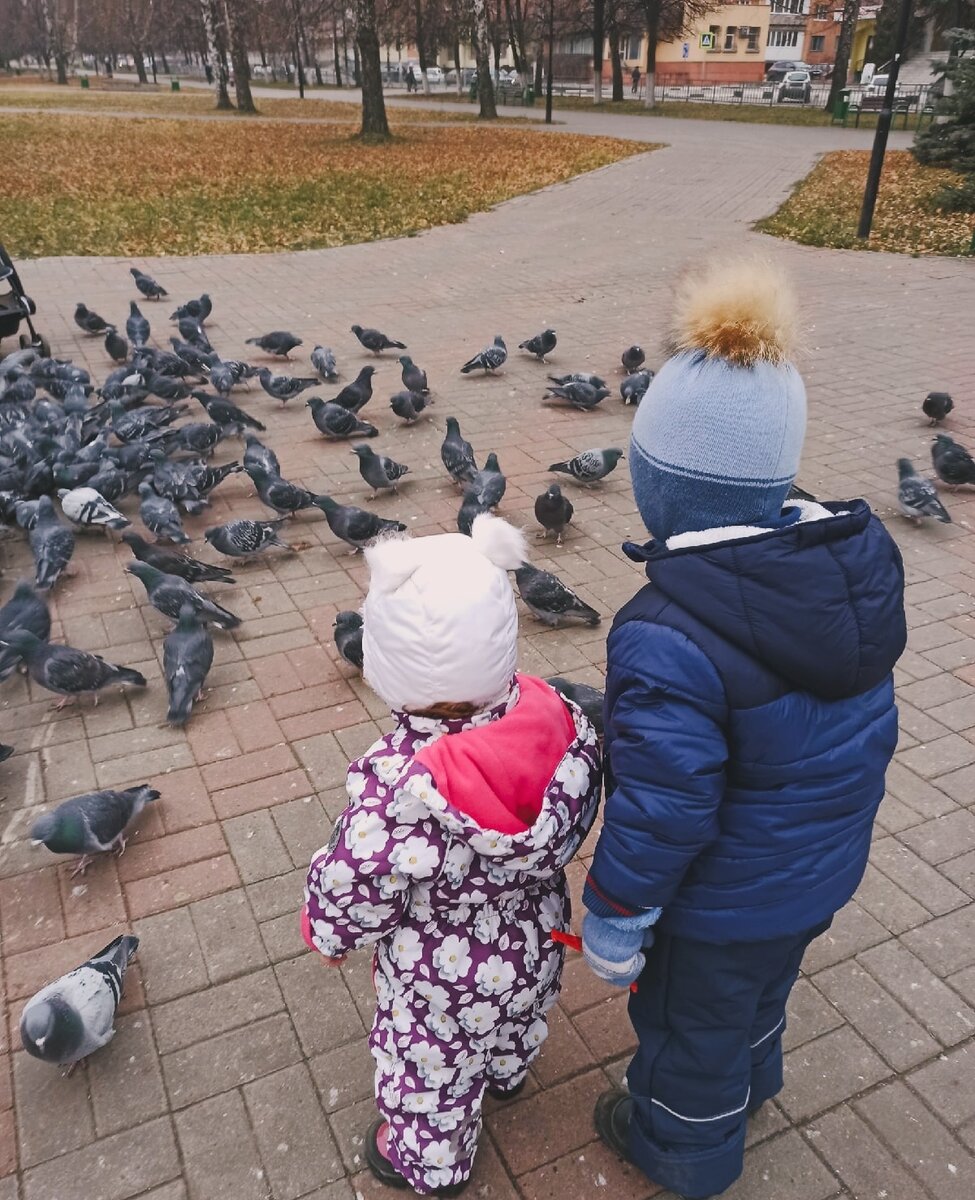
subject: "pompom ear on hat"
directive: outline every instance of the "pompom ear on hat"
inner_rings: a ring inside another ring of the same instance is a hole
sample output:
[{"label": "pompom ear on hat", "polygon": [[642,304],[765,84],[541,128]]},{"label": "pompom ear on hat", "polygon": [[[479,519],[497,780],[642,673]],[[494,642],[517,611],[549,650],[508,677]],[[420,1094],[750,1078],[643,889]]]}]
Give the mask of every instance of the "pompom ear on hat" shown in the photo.
[{"label": "pompom ear on hat", "polygon": [[764,525],[777,518],[798,470],[806,423],[806,395],[800,375],[789,359],[796,341],[797,303],[783,272],[761,260],[740,260],[714,264],[686,277],[678,288],[672,344],[674,352],[652,381],[634,418],[630,448],[630,468],[635,500],[647,528],[661,542],[676,534],[734,525]]}]

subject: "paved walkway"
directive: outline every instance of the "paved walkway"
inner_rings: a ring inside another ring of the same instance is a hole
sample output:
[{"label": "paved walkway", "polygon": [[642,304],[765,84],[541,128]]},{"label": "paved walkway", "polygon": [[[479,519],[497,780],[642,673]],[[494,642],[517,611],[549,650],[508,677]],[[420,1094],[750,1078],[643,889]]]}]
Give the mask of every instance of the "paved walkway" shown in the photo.
[{"label": "paved walkway", "polygon": [[[903,735],[878,823],[873,859],[857,898],[811,951],[791,1005],[785,1092],[752,1126],[745,1177],[727,1194],[735,1200],[970,1200],[975,1169],[975,659],[973,497],[949,496],[955,524],[915,530],[890,513],[895,458],[906,453],[926,464],[929,438],[918,408],[928,389],[955,392],[951,432],[972,443],[975,281],[970,263],[803,249],[749,232],[827,147],[866,143],[860,133],[566,114],[570,126],[669,141],[670,146],[412,240],[272,256],[155,260],[144,264],[179,299],[208,289],[214,300],[213,341],[225,355],[244,354],[244,338],[277,327],[334,345],[347,378],[365,361],[347,330],[352,321],[377,325],[407,342],[437,390],[434,422],[397,428],[382,398],[400,386],[395,363],[381,364],[372,415],[383,431],[379,445],[413,467],[410,487],[377,505],[419,533],[452,528],[458,498],[444,482],[438,451],[444,415],[456,413],[480,456],[495,448],[510,481],[503,512],[526,525],[549,462],[591,445],[625,445],[630,414],[614,399],[593,415],[540,408],[545,369],[516,354],[498,379],[463,379],[457,366],[500,330],[511,345],[549,323],[560,333],[553,367],[612,373],[622,347],[640,341],[658,365],[673,281],[687,263],[717,251],[759,251],[785,263],[799,282],[807,317],[806,373],[812,415],[800,483],[823,496],[865,495],[888,520],[907,561],[910,646],[898,669]],[[15,1048],[0,1071],[0,1200],[231,1200],[349,1200],[382,1194],[363,1171],[361,1134],[373,1111],[366,1037],[372,1006],[367,956],[331,972],[304,950],[296,927],[304,868],[342,806],[344,764],[385,728],[382,706],[336,656],[329,637],[334,611],[359,603],[365,572],[318,520],[301,519],[302,554],[246,568],[219,599],[245,618],[237,635],[220,637],[209,697],[183,734],[161,726],[166,701],[158,664],[165,623],[120,569],[126,557],[102,537],[85,539],[76,575],[55,592],[57,634],[144,671],[151,681],[144,696],[107,696],[99,708],[49,714],[49,697],[15,678],[1,692],[3,738],[19,752],[0,769],[0,891],[3,981],[12,1031],[31,991],[127,927],[143,937],[114,1042],[68,1081]],[[647,1199],[655,1190],[594,1142],[589,1112],[597,1094],[622,1072],[631,1043],[624,1002],[571,962],[549,1041],[522,1100],[490,1112],[470,1194],[485,1200]],[[163,792],[121,860],[99,861],[80,884],[24,839],[37,809],[85,789],[148,780]],[[561,550],[538,543],[536,561],[557,571],[608,617],[641,583],[618,544],[640,533],[623,471],[601,489],[578,494],[575,531]],[[106,371],[100,342],[81,340],[69,319],[76,300],[121,320],[130,296],[127,259],[63,260],[26,263],[24,273],[58,353]],[[298,404],[282,410],[256,389],[244,401],[266,420],[286,475],[347,501],[363,500],[349,449],[323,443]],[[599,683],[605,630],[546,631],[524,616],[522,667]],[[236,476],[190,531],[261,508]],[[23,544],[0,542],[6,585],[27,568]],[[159,337],[169,307],[145,305]],[[571,871],[578,887],[586,856]]]}]

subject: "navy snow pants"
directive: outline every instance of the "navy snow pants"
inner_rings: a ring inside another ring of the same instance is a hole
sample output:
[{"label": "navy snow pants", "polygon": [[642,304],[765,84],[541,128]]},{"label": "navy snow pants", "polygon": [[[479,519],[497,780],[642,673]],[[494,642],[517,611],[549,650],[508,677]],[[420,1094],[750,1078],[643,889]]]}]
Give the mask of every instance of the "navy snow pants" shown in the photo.
[{"label": "navy snow pants", "polygon": [[630,1131],[630,1158],[654,1182],[693,1200],[722,1192],[741,1174],[747,1116],[782,1088],[782,1044],[786,1003],[808,944],[832,924],[828,920],[803,933],[770,941],[712,944],[658,933],[629,1005],[629,1014],[640,1044],[627,1072],[627,1086],[635,1101]]}]

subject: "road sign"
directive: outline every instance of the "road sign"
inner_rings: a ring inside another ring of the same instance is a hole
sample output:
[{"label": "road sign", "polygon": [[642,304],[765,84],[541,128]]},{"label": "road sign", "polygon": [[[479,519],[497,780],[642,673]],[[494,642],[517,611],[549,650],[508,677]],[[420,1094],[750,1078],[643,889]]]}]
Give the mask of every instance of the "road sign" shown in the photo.
[{"label": "road sign", "polygon": [[712,32],[704,32],[699,35],[699,45],[701,49],[708,50],[713,50],[715,46],[715,34]]},{"label": "road sign", "polygon": [[689,43],[685,41],[682,45],[682,59],[689,59]]}]

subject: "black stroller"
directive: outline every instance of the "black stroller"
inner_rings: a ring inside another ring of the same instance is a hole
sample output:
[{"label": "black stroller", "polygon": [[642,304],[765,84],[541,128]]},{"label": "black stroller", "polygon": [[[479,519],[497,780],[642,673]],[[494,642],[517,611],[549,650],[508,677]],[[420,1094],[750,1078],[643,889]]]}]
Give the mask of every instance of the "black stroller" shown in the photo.
[{"label": "black stroller", "polygon": [[0,243],[0,286],[6,285],[10,290],[0,296],[0,341],[15,335],[22,321],[26,322],[30,335],[20,334],[19,343],[22,350],[32,346],[45,357],[49,357],[51,352],[48,340],[37,332],[31,320],[36,311],[36,306],[32,299],[25,293],[17,271],[4,246]]}]

